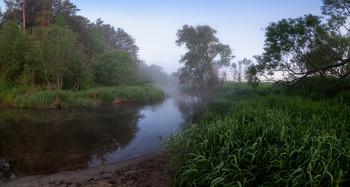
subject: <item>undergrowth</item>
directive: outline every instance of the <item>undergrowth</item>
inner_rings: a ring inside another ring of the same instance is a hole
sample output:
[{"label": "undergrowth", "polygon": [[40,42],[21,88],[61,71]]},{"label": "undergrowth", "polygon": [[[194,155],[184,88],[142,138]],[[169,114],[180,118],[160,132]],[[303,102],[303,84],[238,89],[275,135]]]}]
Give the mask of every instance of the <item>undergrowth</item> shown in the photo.
[{"label": "undergrowth", "polygon": [[[297,96],[289,96],[285,94],[278,94],[278,90],[273,95],[261,90],[259,94],[251,92],[244,95],[251,95],[237,100],[225,98],[230,102],[228,111],[223,114],[216,111],[215,107],[205,114],[198,117],[196,123],[189,125],[182,133],[171,135],[165,142],[169,149],[173,160],[173,165],[176,169],[176,184],[182,186],[312,186],[350,186],[350,180],[350,110],[349,103],[345,101],[348,93],[344,92],[335,97],[324,99],[316,99]],[[231,92],[241,92],[236,90]]]},{"label": "undergrowth", "polygon": [[164,93],[160,90],[155,89],[152,85],[146,85],[144,86],[138,86],[116,87],[102,87],[94,88],[82,91],[75,91],[67,90],[69,91],[55,90],[40,90],[28,93],[25,93],[25,90],[21,88],[7,87],[4,86],[0,87],[0,103],[4,104],[17,106],[21,107],[38,108],[56,108],[79,107],[93,107],[100,104],[110,104],[114,102],[133,101],[149,101],[162,98],[164,97]]}]

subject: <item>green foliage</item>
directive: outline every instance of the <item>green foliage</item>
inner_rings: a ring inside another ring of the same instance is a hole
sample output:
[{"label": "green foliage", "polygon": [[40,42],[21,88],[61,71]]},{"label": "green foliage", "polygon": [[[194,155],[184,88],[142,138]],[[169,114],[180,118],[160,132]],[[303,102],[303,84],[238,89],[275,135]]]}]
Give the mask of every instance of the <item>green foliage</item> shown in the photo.
[{"label": "green foliage", "polygon": [[25,61],[24,58],[25,47],[24,36],[20,28],[15,21],[7,21],[3,26],[0,32],[0,77],[8,84],[14,85],[19,78],[22,73],[24,66]]},{"label": "green foliage", "polygon": [[160,90],[155,89],[151,86],[130,86],[128,87],[113,87],[99,88],[88,90],[88,92],[93,93],[95,93],[97,98],[98,98],[98,103],[103,104],[108,104],[113,102],[117,100],[118,98],[121,102],[124,101],[149,101],[157,99],[162,98],[164,97],[164,93]]},{"label": "green foliage", "polygon": [[[138,57],[138,48],[135,44],[135,39],[126,33],[123,29],[119,28],[116,31],[110,24],[103,24],[102,20],[98,19],[96,23],[92,23],[86,18],[75,14],[79,10],[75,5],[68,0],[65,1],[55,0],[46,1],[26,0],[25,7],[26,11],[25,28],[19,26],[23,25],[22,14],[16,11],[22,9],[22,1],[5,1],[7,8],[3,21],[0,13],[0,20],[1,24],[0,33],[0,79],[10,85],[15,86],[23,87],[27,89],[35,87],[37,88],[45,86],[49,89],[64,90],[77,89],[85,89],[93,87],[97,84],[104,85],[135,85],[139,83],[136,73],[140,60]],[[113,68],[108,70],[114,72],[106,77],[101,69],[113,66]],[[100,57],[104,61],[109,55],[109,61],[98,62]],[[120,50],[112,55],[113,51]],[[113,60],[110,59],[115,57],[119,59]],[[92,66],[92,60],[93,64],[98,66]]]},{"label": "green foliage", "polygon": [[149,66],[148,66],[145,64],[139,66],[139,75],[141,79],[149,83],[165,84],[169,83],[169,78],[167,74],[162,70],[163,68],[159,66],[153,64]]},{"label": "green foliage", "polygon": [[12,104],[14,102],[15,98],[23,94],[24,94],[25,90],[22,88],[16,88],[11,86],[7,86],[3,84],[0,83],[0,104]]},{"label": "green foliage", "polygon": [[77,38],[77,34],[73,32],[65,26],[61,27],[58,25],[52,25],[51,27],[44,29],[38,29],[33,31],[33,36],[31,41],[32,45],[30,52],[28,56],[30,60],[38,62],[37,65],[42,71],[45,80],[51,87],[51,84],[55,84],[56,89],[62,90],[63,86],[63,82],[72,76],[75,79],[67,81],[72,82],[77,82],[76,77],[80,77],[83,71],[82,68],[84,67],[82,64],[84,56],[78,44]]},{"label": "green foliage", "polygon": [[322,8],[323,14],[327,16],[326,19],[322,17],[311,15],[306,15],[302,17],[296,18],[283,19],[275,23],[271,23],[266,29],[266,37],[264,51],[262,55],[256,57],[258,64],[249,68],[249,81],[255,84],[259,81],[258,76],[265,75],[274,75],[277,71],[280,75],[275,78],[279,80],[276,82],[289,86],[294,86],[302,80],[314,76],[326,78],[330,77],[345,80],[349,80],[350,70],[350,59],[347,53],[350,49],[348,22],[350,3],[349,1],[333,0],[325,0]]},{"label": "green foliage", "polygon": [[272,95],[268,96],[256,96],[232,103],[233,110],[223,116],[216,115],[208,112],[201,122],[191,125],[181,134],[176,134],[169,137],[166,142],[169,146],[177,171],[176,176],[178,185],[189,186],[234,186],[238,185],[257,186],[298,186],[302,185],[319,186],[346,186],[350,179],[350,153],[349,120],[350,107],[339,98],[316,101],[295,96],[291,97],[280,95]]},{"label": "green foliage", "polygon": [[13,104],[20,107],[39,108],[57,108],[80,107],[93,107],[100,104],[107,104],[130,101],[149,101],[159,99],[164,97],[164,93],[160,90],[155,89],[153,86],[131,86],[127,87],[104,87],[94,88],[83,91],[62,91],[58,90],[54,91],[46,90],[41,90],[24,96],[24,89],[12,88],[6,88],[0,87],[0,99],[1,103]]},{"label": "green foliage", "polygon": [[102,54],[98,56],[94,59],[92,68],[95,75],[95,79],[96,83],[107,86],[111,86],[128,85],[135,83],[136,77],[133,67],[132,69],[132,64],[133,60],[128,52],[119,50],[105,50]]},{"label": "green foliage", "polygon": [[[217,73],[218,69],[224,66],[228,66],[232,57],[231,58],[232,51],[228,45],[221,44],[215,35],[217,31],[208,26],[199,26],[195,27],[186,25],[184,25],[182,29],[177,31],[177,35],[178,39],[175,43],[179,46],[185,45],[188,51],[185,55],[181,58],[180,63],[184,63],[185,67],[181,68],[180,80],[180,84],[181,83],[191,86],[195,90],[208,89],[206,88],[212,87],[219,84],[219,81]],[[219,54],[220,57],[217,61],[216,59]]]}]

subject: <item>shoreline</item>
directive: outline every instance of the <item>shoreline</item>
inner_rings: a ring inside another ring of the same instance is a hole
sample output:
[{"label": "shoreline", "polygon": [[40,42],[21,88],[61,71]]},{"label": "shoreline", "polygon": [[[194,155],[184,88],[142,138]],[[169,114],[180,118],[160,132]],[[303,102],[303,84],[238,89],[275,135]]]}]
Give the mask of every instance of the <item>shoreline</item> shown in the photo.
[{"label": "shoreline", "polygon": [[156,186],[171,186],[173,182],[174,171],[169,170],[169,159],[168,152],[164,150],[157,150],[157,151],[141,156],[132,159],[111,164],[94,167],[75,171],[65,171],[53,174],[45,175],[41,175],[27,176],[5,181],[0,181],[0,186],[8,187],[14,186],[18,187],[23,186],[29,187],[33,186]]}]

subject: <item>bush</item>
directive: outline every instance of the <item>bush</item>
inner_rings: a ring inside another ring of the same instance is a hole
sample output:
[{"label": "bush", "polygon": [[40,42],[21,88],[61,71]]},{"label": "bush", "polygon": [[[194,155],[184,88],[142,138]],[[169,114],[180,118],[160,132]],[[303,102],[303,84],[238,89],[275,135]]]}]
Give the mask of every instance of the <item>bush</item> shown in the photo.
[{"label": "bush", "polygon": [[25,90],[21,88],[12,87],[4,85],[0,85],[0,103],[9,104],[13,104],[16,97],[17,97],[24,94],[25,92]]},{"label": "bush", "polygon": [[93,107],[97,104],[110,104],[119,99],[123,101],[149,101],[162,98],[164,97],[164,93],[160,90],[158,90],[151,86],[130,86],[128,87],[105,87],[95,88],[83,91],[59,91],[41,90],[31,94],[27,96],[17,96],[14,100],[14,105],[22,107],[43,108],[55,108],[80,107]]}]

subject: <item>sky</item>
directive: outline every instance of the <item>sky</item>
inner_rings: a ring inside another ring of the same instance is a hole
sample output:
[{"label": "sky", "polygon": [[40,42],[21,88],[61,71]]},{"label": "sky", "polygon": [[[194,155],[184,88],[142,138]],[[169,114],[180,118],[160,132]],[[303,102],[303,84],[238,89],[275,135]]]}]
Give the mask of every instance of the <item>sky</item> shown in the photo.
[{"label": "sky", "polygon": [[[228,44],[231,48],[235,57],[232,61],[236,62],[244,58],[253,59],[253,55],[258,55],[263,52],[265,28],[272,22],[276,22],[284,18],[296,18],[308,14],[321,15],[322,0],[69,0],[82,10],[77,13],[87,18],[92,22],[100,18],[107,24],[121,28],[136,40],[136,44],[139,48],[139,55],[148,65],[155,64],[163,67],[168,74],[174,72],[183,65],[179,63],[180,57],[186,53],[186,49],[175,44],[177,31],[187,24],[193,26],[204,25],[208,25],[217,31],[216,35],[222,44]],[[5,8],[2,1],[0,6],[3,12]]]}]

